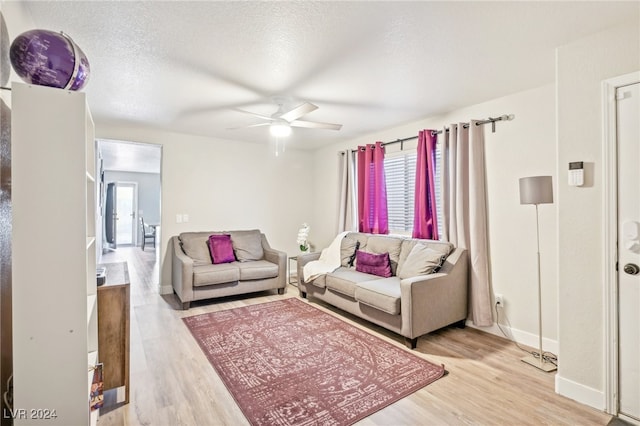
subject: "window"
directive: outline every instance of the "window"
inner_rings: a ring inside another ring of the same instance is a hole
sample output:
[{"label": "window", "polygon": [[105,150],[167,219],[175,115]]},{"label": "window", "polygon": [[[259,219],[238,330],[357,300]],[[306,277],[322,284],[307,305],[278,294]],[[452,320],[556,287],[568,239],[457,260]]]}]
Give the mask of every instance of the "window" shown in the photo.
[{"label": "window", "polygon": [[[416,149],[394,152],[386,155],[384,163],[387,192],[388,217],[390,233],[410,234],[413,230],[415,181],[417,154]],[[434,178],[436,199],[440,201],[442,194],[442,184],[441,171],[437,166]],[[438,233],[442,236],[443,214],[441,203],[436,202],[437,212]],[[436,164],[439,165],[442,154],[439,143],[436,147]]]},{"label": "window", "polygon": [[385,156],[384,165],[387,190],[387,198],[389,231],[392,233],[404,233],[411,232],[413,228],[414,195],[417,153],[415,149],[410,151],[402,151]]}]

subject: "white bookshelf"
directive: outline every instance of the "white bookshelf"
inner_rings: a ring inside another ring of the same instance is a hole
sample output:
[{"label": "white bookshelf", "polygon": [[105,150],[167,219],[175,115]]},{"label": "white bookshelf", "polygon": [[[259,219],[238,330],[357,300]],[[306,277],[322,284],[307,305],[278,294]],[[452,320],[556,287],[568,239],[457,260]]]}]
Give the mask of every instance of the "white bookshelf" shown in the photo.
[{"label": "white bookshelf", "polygon": [[[95,233],[96,229],[96,187],[94,149],[94,126],[84,93],[18,83],[12,84],[12,198],[13,220],[12,238],[13,310],[13,358],[14,414],[19,413],[13,424],[79,425],[96,423],[97,414],[89,411],[89,394],[93,368],[98,357],[96,263]],[[49,413],[49,419],[38,418]]]}]

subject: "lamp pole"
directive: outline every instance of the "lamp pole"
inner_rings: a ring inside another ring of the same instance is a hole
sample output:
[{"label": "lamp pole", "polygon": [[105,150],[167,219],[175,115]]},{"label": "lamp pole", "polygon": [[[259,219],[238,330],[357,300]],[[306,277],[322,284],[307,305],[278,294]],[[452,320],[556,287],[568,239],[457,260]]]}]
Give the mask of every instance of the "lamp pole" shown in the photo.
[{"label": "lamp pole", "polygon": [[541,305],[542,301],[541,282],[541,272],[540,249],[539,222],[539,217],[538,204],[535,204],[536,214],[536,224],[537,246],[537,269],[538,291],[538,311],[539,339],[540,369],[544,369],[543,366],[543,355],[542,332],[542,310]]},{"label": "lamp pole", "polygon": [[520,204],[531,204],[535,205],[536,215],[536,232],[537,254],[537,272],[538,300],[539,356],[537,359],[532,353],[521,360],[548,373],[557,369],[555,364],[551,362],[546,362],[543,355],[542,328],[542,307],[541,272],[540,242],[539,221],[539,204],[548,204],[553,203],[553,199],[552,180],[551,176],[535,176],[520,179]]}]

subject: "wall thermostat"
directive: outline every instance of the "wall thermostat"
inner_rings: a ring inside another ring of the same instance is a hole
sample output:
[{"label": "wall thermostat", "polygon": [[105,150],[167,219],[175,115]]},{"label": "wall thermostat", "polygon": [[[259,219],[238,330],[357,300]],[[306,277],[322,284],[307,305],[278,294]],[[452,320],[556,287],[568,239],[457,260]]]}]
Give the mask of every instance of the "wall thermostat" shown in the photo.
[{"label": "wall thermostat", "polygon": [[582,186],[584,183],[584,164],[581,160],[580,162],[569,162],[569,169],[568,182],[570,186]]}]

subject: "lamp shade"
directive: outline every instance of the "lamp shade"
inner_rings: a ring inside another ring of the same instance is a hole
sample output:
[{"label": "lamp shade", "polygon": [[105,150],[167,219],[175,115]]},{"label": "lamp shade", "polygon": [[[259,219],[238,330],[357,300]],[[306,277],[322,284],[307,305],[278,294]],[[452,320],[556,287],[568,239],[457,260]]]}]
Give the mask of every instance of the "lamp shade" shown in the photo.
[{"label": "lamp shade", "polygon": [[553,203],[553,197],[552,176],[535,176],[531,177],[519,178],[520,198],[520,204],[544,204]]},{"label": "lamp shade", "polygon": [[270,132],[272,136],[277,137],[287,137],[291,134],[292,130],[290,125],[287,121],[283,120],[279,120],[277,121],[273,121],[270,126]]}]

